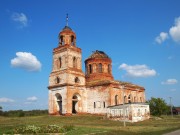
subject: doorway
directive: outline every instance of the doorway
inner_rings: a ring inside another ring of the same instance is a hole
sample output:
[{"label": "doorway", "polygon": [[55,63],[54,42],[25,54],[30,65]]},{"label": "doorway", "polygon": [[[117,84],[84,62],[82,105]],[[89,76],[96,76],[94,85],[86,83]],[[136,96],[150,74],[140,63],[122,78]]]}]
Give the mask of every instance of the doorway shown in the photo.
[{"label": "doorway", "polygon": [[77,94],[75,94],[72,98],[72,112],[73,114],[77,114],[79,110],[79,104],[80,96]]},{"label": "doorway", "polygon": [[57,107],[58,112],[61,116],[62,112],[62,97],[58,92],[56,95]]}]

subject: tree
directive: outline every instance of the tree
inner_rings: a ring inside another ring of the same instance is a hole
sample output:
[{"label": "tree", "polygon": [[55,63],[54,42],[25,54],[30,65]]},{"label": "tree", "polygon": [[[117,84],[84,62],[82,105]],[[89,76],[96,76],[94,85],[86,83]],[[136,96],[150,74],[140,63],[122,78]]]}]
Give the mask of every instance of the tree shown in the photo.
[{"label": "tree", "polygon": [[0,105],[0,115],[2,115],[2,107]]},{"label": "tree", "polygon": [[169,107],[165,101],[165,100],[161,98],[157,98],[151,97],[151,99],[147,101],[149,103],[150,109],[151,114],[157,116],[161,116],[163,114],[167,114],[169,111]]}]

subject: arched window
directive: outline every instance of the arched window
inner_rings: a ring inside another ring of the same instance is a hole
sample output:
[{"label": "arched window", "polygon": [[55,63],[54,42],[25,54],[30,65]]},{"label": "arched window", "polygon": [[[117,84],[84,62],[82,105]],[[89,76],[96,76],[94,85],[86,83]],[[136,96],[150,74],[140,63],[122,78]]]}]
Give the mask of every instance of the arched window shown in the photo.
[{"label": "arched window", "polygon": [[77,66],[77,61],[76,57],[73,57],[73,68],[76,68]]},{"label": "arched window", "polygon": [[93,65],[89,64],[89,72],[91,75],[92,71],[92,66]]},{"label": "arched window", "polygon": [[108,73],[111,73],[111,66],[112,65],[108,64]]},{"label": "arched window", "polygon": [[136,97],[134,97],[134,102],[136,102]]},{"label": "arched window", "polygon": [[96,108],[96,103],[94,101],[94,108]]},{"label": "arched window", "polygon": [[62,66],[62,59],[63,58],[59,57],[59,68],[63,67]]},{"label": "arched window", "polygon": [[74,81],[76,82],[74,83],[79,83],[80,81],[78,77],[76,77]]},{"label": "arched window", "polygon": [[128,103],[131,103],[131,95],[129,95],[128,98]]},{"label": "arched window", "polygon": [[64,40],[63,36],[60,36],[60,38],[61,42],[60,40],[61,45],[64,45]]},{"label": "arched window", "polygon": [[58,77],[57,76],[55,80],[56,84],[60,83],[60,78]]},{"label": "arched window", "polygon": [[142,102],[142,97],[140,97],[140,102]]},{"label": "arched window", "polygon": [[100,62],[98,65],[98,69],[99,73],[102,73],[102,64]]},{"label": "arched window", "polygon": [[71,45],[74,45],[74,36],[72,34],[71,39]]},{"label": "arched window", "polygon": [[116,95],[115,98],[115,105],[118,105],[118,95]]}]

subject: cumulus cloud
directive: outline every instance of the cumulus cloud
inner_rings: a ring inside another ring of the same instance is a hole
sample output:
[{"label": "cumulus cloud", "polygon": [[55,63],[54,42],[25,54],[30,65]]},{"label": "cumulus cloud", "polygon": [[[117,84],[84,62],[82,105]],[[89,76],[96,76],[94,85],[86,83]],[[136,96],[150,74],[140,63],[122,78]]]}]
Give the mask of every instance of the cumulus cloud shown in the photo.
[{"label": "cumulus cloud", "polygon": [[34,102],[38,100],[39,99],[35,96],[31,96],[33,97],[28,97],[27,100],[28,101]]},{"label": "cumulus cloud", "polygon": [[120,69],[125,70],[127,72],[126,75],[126,76],[131,77],[149,77],[154,76],[156,75],[156,71],[153,69],[149,69],[149,67],[145,65],[128,65],[124,63],[120,65],[119,68]]},{"label": "cumulus cloud", "polygon": [[17,52],[16,55],[17,57],[12,59],[11,62],[12,67],[20,68],[24,69],[28,71],[39,71],[41,68],[41,64],[39,60],[32,54],[28,52]]},{"label": "cumulus cloud", "polygon": [[4,98],[0,98],[0,103],[10,103],[15,101],[13,100],[8,98],[2,97]]},{"label": "cumulus cloud", "polygon": [[12,20],[19,23],[21,26],[22,27],[26,27],[28,24],[28,20],[27,16],[23,13],[20,13],[14,12],[11,17]]},{"label": "cumulus cloud", "polygon": [[179,17],[175,19],[175,25],[170,28],[169,33],[174,41],[177,42],[179,42],[180,44],[180,17]]},{"label": "cumulus cloud", "polygon": [[168,33],[164,32],[161,32],[160,35],[155,38],[155,41],[159,44],[160,44],[166,40],[167,38],[168,40]]},{"label": "cumulus cloud", "polygon": [[177,83],[179,82],[175,79],[168,79],[165,81],[161,82],[161,84],[166,85],[172,85]]}]

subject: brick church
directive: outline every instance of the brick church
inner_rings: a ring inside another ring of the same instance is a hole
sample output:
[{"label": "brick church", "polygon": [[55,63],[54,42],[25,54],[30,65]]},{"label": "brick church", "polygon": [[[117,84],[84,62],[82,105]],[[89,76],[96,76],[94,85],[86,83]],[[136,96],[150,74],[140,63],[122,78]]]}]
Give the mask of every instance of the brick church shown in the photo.
[{"label": "brick church", "polygon": [[49,77],[49,87],[48,85],[49,93],[49,114],[56,115],[66,115],[86,113],[93,114],[106,114],[108,107],[121,105],[122,104],[142,103],[145,102],[145,88],[131,83],[114,80],[112,73],[112,60],[105,52],[96,50],[85,60],[85,74],[82,70],[82,49],[77,47],[76,40],[76,34],[67,24],[58,35],[59,41],[58,46],[53,49],[53,60],[52,71]]}]

